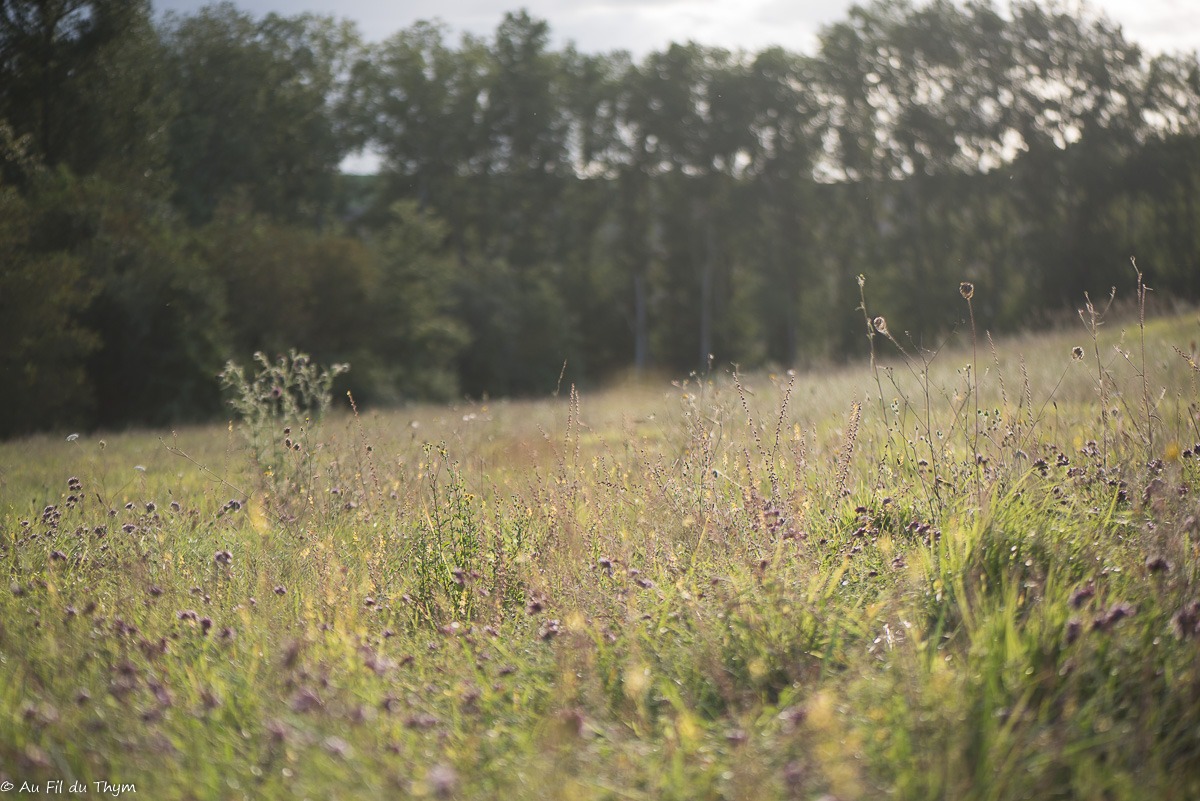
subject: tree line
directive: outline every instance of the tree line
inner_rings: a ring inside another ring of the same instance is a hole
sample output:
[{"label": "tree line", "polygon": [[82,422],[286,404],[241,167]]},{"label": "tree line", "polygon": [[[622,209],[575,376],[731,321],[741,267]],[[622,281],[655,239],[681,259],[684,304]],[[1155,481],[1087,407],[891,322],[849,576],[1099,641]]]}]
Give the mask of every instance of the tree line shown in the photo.
[{"label": "tree line", "polygon": [[[816,53],[731,51],[690,42],[639,57],[552,47],[549,24],[522,12],[508,14],[491,37],[453,36],[443,24],[421,22],[372,45],[347,21],[308,15],[254,17],[226,3],[156,20],[147,0],[6,0],[0,7],[0,380],[6,390],[0,435],[59,425],[160,424],[219,412],[218,372],[227,359],[300,348],[322,361],[350,361],[349,385],[363,402],[549,392],[562,377],[597,382],[629,369],[682,373],[714,364],[790,365],[863,351],[857,275],[868,275],[873,310],[926,343],[957,324],[959,281],[974,281],[980,324],[996,331],[1028,326],[1080,299],[1131,283],[1131,254],[1160,294],[1200,298],[1200,71],[1195,53],[1149,56],[1103,16],[1054,4],[877,0],[822,30]],[[340,175],[345,156],[366,148],[382,155],[378,176]]]}]

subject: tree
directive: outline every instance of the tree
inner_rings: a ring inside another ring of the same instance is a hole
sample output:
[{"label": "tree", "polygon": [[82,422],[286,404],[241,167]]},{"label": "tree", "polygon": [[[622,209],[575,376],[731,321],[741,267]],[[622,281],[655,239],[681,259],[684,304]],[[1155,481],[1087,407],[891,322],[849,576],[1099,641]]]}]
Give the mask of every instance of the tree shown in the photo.
[{"label": "tree", "polygon": [[820,153],[825,114],[815,92],[816,80],[812,60],[772,47],[758,54],[749,68],[748,83],[751,99],[751,128],[755,142],[745,171],[749,201],[738,206],[750,209],[750,218],[739,228],[746,233],[738,248],[760,264],[761,290],[755,301],[762,321],[766,357],[778,364],[795,364],[806,350],[812,356],[826,341],[821,326],[826,301],[831,289],[821,278],[815,253],[818,210],[813,176]]},{"label": "tree", "polygon": [[221,201],[240,192],[251,202],[255,211],[277,220],[317,227],[326,224],[339,164],[352,145],[351,135],[338,121],[336,112],[358,41],[352,24],[309,15],[283,17],[272,13],[258,21],[227,2],[206,7],[192,17],[170,17],[164,33],[171,58],[166,80],[179,109],[170,128],[169,161],[175,184],[175,202],[193,224],[208,221]]},{"label": "tree", "polygon": [[434,398],[447,400],[458,392],[457,359],[467,341],[467,331],[455,314],[455,294],[458,272],[454,258],[446,253],[447,227],[412,201],[393,204],[391,223],[385,230],[378,246],[380,277],[372,306],[376,310],[377,320],[373,350],[380,357],[375,370],[383,372],[382,383],[390,387],[395,399]]},{"label": "tree", "polygon": [[[730,187],[741,175],[755,145],[747,99],[752,97],[744,60],[724,50],[692,44],[671,46],[666,52],[650,54],[634,77],[639,83],[635,90],[638,105],[630,108],[644,153],[644,165],[659,190],[656,212],[662,224],[667,307],[659,341],[672,365],[690,364],[704,370],[717,347],[722,300],[730,296],[730,264],[724,241]],[[724,358],[738,359],[737,344],[728,340]],[[689,342],[675,333],[694,332]]]},{"label": "tree", "polygon": [[99,345],[96,335],[79,324],[79,317],[95,293],[80,260],[67,253],[42,250],[35,239],[39,212],[11,186],[0,185],[0,275],[0,383],[5,387],[4,414],[0,416],[0,438],[55,425],[87,423],[95,400],[87,379],[85,359]]},{"label": "tree", "polygon": [[49,167],[65,167],[79,175],[99,174],[143,191],[161,191],[165,179],[161,131],[171,111],[157,80],[161,55],[147,0],[6,0],[0,4],[0,119],[6,120],[17,137],[30,136],[31,150]]},{"label": "tree", "polygon": [[386,225],[390,219],[392,203],[399,199],[414,199],[422,210],[432,210],[449,223],[460,253],[466,250],[469,198],[464,184],[482,163],[485,138],[481,123],[486,49],[479,41],[466,37],[457,51],[444,42],[444,27],[429,23],[418,23],[371,48],[353,65],[344,112],[357,144],[377,147],[383,155],[386,190],[381,194],[379,225]]},{"label": "tree", "polygon": [[490,52],[485,88],[487,99],[483,122],[487,137],[486,165],[483,170],[486,216],[476,222],[485,254],[507,259],[517,270],[556,259],[556,226],[561,216],[560,198],[571,169],[568,136],[570,123],[567,112],[565,71],[558,54],[548,52],[549,26],[545,21],[532,19],[525,11],[507,14],[498,28]]}]

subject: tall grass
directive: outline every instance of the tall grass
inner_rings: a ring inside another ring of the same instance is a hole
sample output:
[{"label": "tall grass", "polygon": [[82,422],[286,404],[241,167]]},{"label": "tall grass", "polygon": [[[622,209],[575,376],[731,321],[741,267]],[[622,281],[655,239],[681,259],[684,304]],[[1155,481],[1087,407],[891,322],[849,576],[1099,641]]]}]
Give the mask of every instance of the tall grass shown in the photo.
[{"label": "tall grass", "polygon": [[227,426],[162,433],[36,437],[0,444],[0,781],[133,783],[144,797],[169,799],[423,797],[462,798],[1200,798],[1200,641],[1196,507],[1199,450],[1193,315],[1117,323],[1089,304],[1079,330],[992,343],[991,367],[979,364],[977,334],[930,350],[899,342],[866,307],[872,362],[818,375],[719,374],[534,402],[501,401],[281,420],[278,395]]}]

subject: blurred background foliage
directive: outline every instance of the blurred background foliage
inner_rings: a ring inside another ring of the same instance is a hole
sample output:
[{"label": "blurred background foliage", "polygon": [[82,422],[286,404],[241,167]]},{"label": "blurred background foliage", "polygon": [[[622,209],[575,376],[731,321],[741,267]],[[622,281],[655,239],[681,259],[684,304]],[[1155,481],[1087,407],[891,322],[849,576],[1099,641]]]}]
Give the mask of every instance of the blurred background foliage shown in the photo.
[{"label": "blurred background foliage", "polygon": [[[220,413],[217,374],[227,359],[299,347],[323,362],[352,362],[348,385],[361,402],[552,392],[561,380],[596,383],[628,370],[681,373],[715,364],[792,365],[861,353],[856,274],[870,275],[874,309],[926,344],[955,326],[965,310],[955,299],[960,280],[974,281],[980,325],[997,332],[1046,323],[1081,301],[1134,283],[1128,257],[1135,256],[1159,299],[1200,297],[1200,68],[1195,54],[1148,55],[1102,15],[1057,4],[879,0],[823,30],[816,53],[733,52],[689,42],[644,57],[551,48],[548,24],[523,12],[509,14],[490,39],[454,37],[439,23],[422,23],[367,45],[350,22],[307,15],[254,17],[227,3],[159,19],[145,0],[5,0],[0,10],[0,436],[49,427],[158,424]],[[365,149],[381,156],[377,176],[342,175],[344,158]]]}]

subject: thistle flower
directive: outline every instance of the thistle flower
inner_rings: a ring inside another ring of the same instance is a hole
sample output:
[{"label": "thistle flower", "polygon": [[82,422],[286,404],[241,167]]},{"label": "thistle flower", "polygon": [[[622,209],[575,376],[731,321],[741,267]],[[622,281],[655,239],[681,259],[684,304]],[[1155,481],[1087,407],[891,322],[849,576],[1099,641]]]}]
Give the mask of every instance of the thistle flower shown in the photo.
[{"label": "thistle flower", "polygon": [[458,774],[451,766],[440,764],[431,768],[426,777],[429,788],[436,798],[448,798],[453,795],[459,782]]},{"label": "thistle flower", "polygon": [[293,697],[290,704],[291,708],[294,712],[303,713],[310,712],[324,706],[324,702],[316,692],[308,688],[301,688]]},{"label": "thistle flower", "polygon": [[1107,631],[1117,622],[1127,617],[1131,617],[1136,613],[1136,609],[1127,603],[1122,602],[1118,602],[1111,605],[1107,611],[1093,619],[1093,628],[1102,631]]},{"label": "thistle flower", "polygon": [[1077,588],[1070,594],[1069,601],[1070,605],[1076,609],[1080,608],[1090,599],[1095,595],[1095,588],[1093,582],[1087,584]]},{"label": "thistle flower", "polygon": [[1162,555],[1150,555],[1145,561],[1145,567],[1150,572],[1169,572],[1171,567],[1169,562]]},{"label": "thistle flower", "polygon": [[270,737],[272,742],[277,743],[281,743],[285,741],[287,737],[287,729],[284,723],[277,720],[271,720],[266,723],[265,728]]},{"label": "thistle flower", "polygon": [[328,736],[323,742],[324,747],[331,755],[341,758],[346,758],[352,754],[352,750],[349,744],[342,738],[335,736]]},{"label": "thistle flower", "polygon": [[1192,600],[1179,609],[1171,619],[1172,627],[1177,637],[1183,639],[1200,634],[1200,601]]}]

